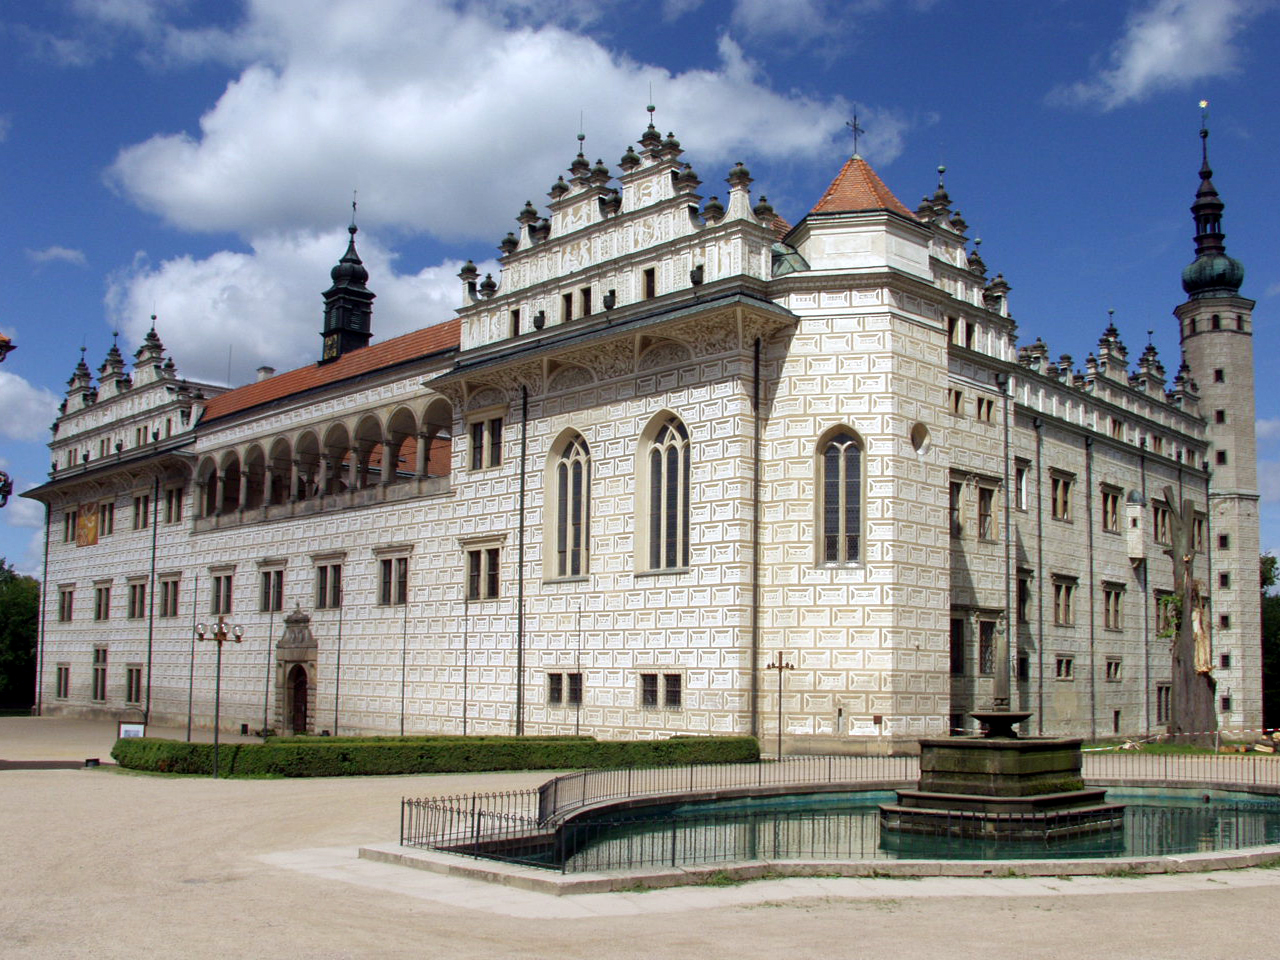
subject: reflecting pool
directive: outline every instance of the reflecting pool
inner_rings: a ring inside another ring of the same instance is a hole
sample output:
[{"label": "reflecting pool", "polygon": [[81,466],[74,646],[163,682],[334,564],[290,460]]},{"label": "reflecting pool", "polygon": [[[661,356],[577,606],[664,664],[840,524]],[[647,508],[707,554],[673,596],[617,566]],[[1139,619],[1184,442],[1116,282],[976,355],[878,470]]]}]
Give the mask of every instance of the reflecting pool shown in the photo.
[{"label": "reflecting pool", "polygon": [[795,795],[652,806],[572,821],[534,855],[509,857],[527,863],[573,872],[649,866],[676,866],[751,860],[1019,859],[1137,857],[1228,850],[1280,842],[1280,799],[1241,792],[1126,788],[1108,788],[1108,801],[1126,804],[1123,831],[1061,841],[1008,843],[940,836],[893,836],[888,847],[879,834],[879,805],[897,799],[893,791]]}]

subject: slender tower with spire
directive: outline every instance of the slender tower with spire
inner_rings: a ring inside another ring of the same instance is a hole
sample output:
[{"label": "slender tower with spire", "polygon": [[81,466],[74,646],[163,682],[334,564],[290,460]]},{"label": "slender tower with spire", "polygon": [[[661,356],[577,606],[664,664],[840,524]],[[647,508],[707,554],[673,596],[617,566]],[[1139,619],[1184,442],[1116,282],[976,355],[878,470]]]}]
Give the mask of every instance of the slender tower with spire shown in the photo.
[{"label": "slender tower with spire", "polygon": [[322,294],[325,302],[323,327],[321,333],[323,341],[322,363],[334,360],[347,352],[366,346],[371,336],[372,302],[376,296],[365,286],[369,275],[356,251],[355,240],[357,229],[355,222],[356,203],[352,201],[352,221],[348,229],[350,237],[346,252],[331,272],[332,286]]},{"label": "slender tower with spire", "polygon": [[1222,220],[1224,205],[1214,185],[1207,155],[1207,119],[1201,127],[1202,157],[1199,186],[1191,210],[1195,223],[1196,258],[1182,272],[1182,283],[1188,299],[1173,311],[1179,320],[1183,362],[1189,367],[1207,424],[1210,483],[1208,536],[1203,546],[1210,559],[1211,624],[1220,727],[1257,727],[1261,720],[1261,622],[1259,580],[1259,496],[1256,457],[1252,312],[1255,302],[1238,295],[1245,275],[1241,262],[1227,255]]}]

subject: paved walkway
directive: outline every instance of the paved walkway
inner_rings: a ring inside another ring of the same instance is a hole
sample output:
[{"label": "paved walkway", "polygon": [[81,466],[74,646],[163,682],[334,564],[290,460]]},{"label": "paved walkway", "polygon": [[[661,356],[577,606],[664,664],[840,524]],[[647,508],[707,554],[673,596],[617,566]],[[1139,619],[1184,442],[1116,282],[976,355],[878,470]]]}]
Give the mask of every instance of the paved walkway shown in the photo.
[{"label": "paved walkway", "polygon": [[[107,768],[0,771],[0,846],[6,868],[0,882],[0,957],[383,958],[415,957],[770,958],[1091,958],[1273,958],[1280,949],[1271,919],[1280,889],[1280,869],[1131,878],[887,879],[824,878],[771,880],[732,886],[554,897],[356,859],[358,845],[395,839],[400,796],[526,788],[545,780],[545,773],[251,781],[141,775]],[[44,718],[0,718],[0,759],[72,759],[108,755],[115,725]]]}]

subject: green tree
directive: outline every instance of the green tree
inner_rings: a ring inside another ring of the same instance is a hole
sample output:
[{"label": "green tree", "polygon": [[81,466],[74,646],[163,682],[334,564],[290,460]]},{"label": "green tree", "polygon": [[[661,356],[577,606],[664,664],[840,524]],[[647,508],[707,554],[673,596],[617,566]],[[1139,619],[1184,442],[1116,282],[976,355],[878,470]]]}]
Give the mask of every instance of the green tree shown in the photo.
[{"label": "green tree", "polygon": [[35,668],[40,585],[36,579],[18,573],[0,556],[0,708],[30,707],[34,700]]},{"label": "green tree", "polygon": [[1272,592],[1276,584],[1277,568],[1277,557],[1268,553],[1261,556],[1260,571],[1260,584],[1262,591],[1263,715],[1264,727],[1273,728],[1280,725],[1280,596]]}]

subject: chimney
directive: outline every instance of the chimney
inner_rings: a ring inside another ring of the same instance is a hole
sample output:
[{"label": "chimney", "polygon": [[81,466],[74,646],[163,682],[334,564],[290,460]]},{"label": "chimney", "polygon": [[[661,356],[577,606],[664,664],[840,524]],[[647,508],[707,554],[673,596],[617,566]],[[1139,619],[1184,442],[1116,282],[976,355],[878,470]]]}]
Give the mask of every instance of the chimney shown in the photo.
[{"label": "chimney", "polygon": [[256,381],[261,382],[270,378],[275,375],[276,372],[274,367],[264,365],[257,368],[256,373]]}]

